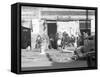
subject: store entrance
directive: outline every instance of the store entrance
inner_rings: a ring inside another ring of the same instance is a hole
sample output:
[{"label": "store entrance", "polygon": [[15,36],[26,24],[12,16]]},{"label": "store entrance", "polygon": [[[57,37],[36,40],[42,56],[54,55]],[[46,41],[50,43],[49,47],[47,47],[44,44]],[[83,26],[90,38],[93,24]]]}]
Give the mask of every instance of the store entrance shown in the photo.
[{"label": "store entrance", "polygon": [[57,40],[55,38],[57,31],[57,26],[56,22],[52,22],[54,23],[49,23],[47,24],[48,28],[48,35],[50,39],[53,39],[49,42],[51,42],[50,48],[58,49],[57,48]]},{"label": "store entrance", "polygon": [[48,29],[48,35],[50,38],[50,35],[56,35],[57,31],[57,24],[55,23],[47,23]]}]

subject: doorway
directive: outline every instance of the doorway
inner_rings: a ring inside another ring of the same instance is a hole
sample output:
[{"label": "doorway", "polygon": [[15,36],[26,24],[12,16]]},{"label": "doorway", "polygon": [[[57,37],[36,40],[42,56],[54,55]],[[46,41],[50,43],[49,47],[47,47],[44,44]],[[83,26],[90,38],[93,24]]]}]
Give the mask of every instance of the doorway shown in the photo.
[{"label": "doorway", "polygon": [[50,48],[58,49],[57,48],[57,40],[55,38],[57,31],[57,26],[56,22],[50,22],[52,23],[47,23],[48,32],[47,30],[49,38],[50,38],[54,39],[50,41],[51,43]]},{"label": "doorway", "polygon": [[55,23],[47,23],[48,31],[48,35],[50,38],[50,35],[56,35],[57,31],[57,24]]}]

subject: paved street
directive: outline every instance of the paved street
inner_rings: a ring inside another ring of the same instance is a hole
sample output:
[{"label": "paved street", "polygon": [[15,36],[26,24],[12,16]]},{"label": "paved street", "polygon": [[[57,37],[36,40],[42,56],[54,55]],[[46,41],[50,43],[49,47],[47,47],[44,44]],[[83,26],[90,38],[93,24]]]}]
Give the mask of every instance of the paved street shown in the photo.
[{"label": "paved street", "polygon": [[51,66],[52,61],[51,63],[48,58],[47,58],[45,54],[43,54],[41,55],[39,51],[40,50],[35,50],[39,52],[29,51],[28,50],[26,51],[22,50],[22,60],[21,58],[22,62],[22,67],[36,67],[47,66]]},{"label": "paved street", "polygon": [[47,53],[51,56],[49,57],[53,59],[52,60],[51,62],[50,60],[47,56],[46,54],[42,54],[40,54],[40,50],[39,49],[35,49],[33,50],[29,51],[31,50],[22,50],[22,60],[21,58],[22,65],[21,65],[23,70],[29,70],[36,69],[34,70],[38,69],[42,69],[45,68],[49,69],[58,68],[63,68],[67,67],[65,68],[79,67],[87,67],[87,65],[86,61],[71,61],[70,58],[71,57],[74,55],[71,53],[64,53],[66,52],[62,53],[58,51],[53,49],[49,50],[46,50],[46,53]]}]

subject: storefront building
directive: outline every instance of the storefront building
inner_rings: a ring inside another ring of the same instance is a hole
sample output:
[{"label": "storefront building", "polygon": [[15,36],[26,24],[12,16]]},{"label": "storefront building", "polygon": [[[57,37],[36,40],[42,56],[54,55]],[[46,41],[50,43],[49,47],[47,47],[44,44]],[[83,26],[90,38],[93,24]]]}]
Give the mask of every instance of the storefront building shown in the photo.
[{"label": "storefront building", "polygon": [[89,33],[87,34],[90,35],[96,35],[94,34],[95,32],[95,12],[92,10],[86,10],[70,9],[65,9],[49,8],[43,8],[27,7],[22,7],[21,13],[22,15],[22,24],[21,26],[28,28],[32,31],[30,32],[31,36],[32,37],[28,37],[31,38],[31,47],[34,48],[35,48],[35,42],[38,35],[41,35],[43,37],[49,37],[51,33],[52,34],[55,34],[60,32],[62,34],[64,31],[68,33],[70,37],[72,35],[73,35],[77,37],[78,34],[83,34],[83,32]]}]

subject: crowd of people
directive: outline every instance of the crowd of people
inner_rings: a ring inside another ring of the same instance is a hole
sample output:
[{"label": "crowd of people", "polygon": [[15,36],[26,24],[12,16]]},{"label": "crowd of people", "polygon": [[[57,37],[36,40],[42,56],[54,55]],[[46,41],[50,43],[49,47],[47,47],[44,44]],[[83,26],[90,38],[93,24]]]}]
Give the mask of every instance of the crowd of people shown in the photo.
[{"label": "crowd of people", "polygon": [[54,48],[52,49],[58,49],[59,47],[63,49],[65,49],[67,47],[75,47],[75,44],[77,44],[77,46],[83,45],[84,42],[83,41],[86,36],[84,35],[78,35],[78,37],[73,36],[75,35],[70,35],[66,32],[60,33],[61,32],[54,34],[50,34],[48,38],[50,39],[45,38],[44,40],[44,36],[42,39],[41,35],[38,35],[36,39],[36,46],[34,47],[39,48],[41,48],[42,42],[45,40],[49,41],[48,48],[50,49]]},{"label": "crowd of people", "polygon": [[75,41],[75,37],[73,35],[69,36],[66,32],[61,33],[63,34],[59,33],[56,33],[56,35],[51,34],[50,37],[50,48],[52,48],[56,49],[60,47],[64,49],[66,46],[74,46]]}]

